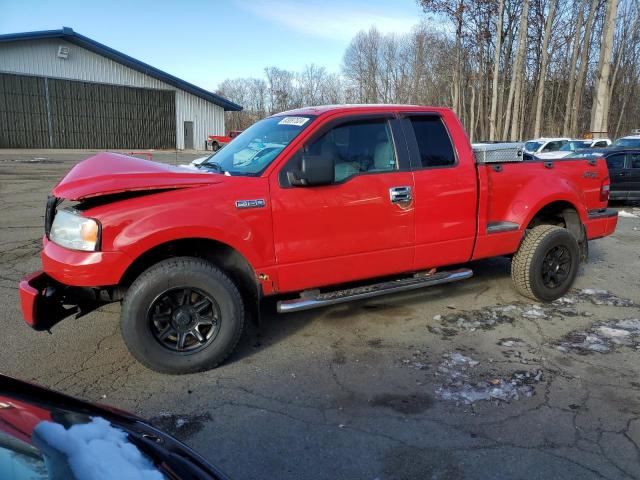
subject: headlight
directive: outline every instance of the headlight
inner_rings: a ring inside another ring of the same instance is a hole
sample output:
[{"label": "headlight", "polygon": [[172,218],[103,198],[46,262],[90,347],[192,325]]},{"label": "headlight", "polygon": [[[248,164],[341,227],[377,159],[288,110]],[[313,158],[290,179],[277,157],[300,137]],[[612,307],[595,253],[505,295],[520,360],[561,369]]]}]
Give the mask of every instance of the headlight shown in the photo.
[{"label": "headlight", "polygon": [[97,221],[82,216],[67,210],[59,210],[56,214],[51,228],[49,238],[54,242],[59,245],[70,249],[88,251],[94,251],[98,249],[100,236],[100,226]]}]

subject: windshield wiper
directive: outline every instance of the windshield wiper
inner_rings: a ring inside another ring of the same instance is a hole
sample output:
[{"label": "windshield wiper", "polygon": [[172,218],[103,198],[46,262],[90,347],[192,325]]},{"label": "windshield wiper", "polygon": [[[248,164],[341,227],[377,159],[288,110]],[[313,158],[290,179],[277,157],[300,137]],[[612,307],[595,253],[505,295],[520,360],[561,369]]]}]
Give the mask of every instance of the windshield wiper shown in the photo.
[{"label": "windshield wiper", "polygon": [[203,162],[197,167],[200,168],[206,168],[210,170],[213,170],[220,173],[225,173],[222,167],[219,163],[213,162]]}]

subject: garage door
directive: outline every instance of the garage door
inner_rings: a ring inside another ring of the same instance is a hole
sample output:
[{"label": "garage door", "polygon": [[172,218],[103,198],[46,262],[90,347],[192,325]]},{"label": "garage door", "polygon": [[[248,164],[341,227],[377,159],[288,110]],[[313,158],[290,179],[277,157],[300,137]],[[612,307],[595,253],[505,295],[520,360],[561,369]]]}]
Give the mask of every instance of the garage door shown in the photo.
[{"label": "garage door", "polygon": [[24,76],[0,74],[0,148],[48,148],[49,144],[45,88],[45,82],[43,78]]},{"label": "garage door", "polygon": [[175,92],[170,90],[145,89],[95,83],[4,74],[0,74],[0,117],[8,127],[6,132],[0,133],[0,146],[18,148],[48,148],[139,149],[143,148],[168,149],[176,147]]}]

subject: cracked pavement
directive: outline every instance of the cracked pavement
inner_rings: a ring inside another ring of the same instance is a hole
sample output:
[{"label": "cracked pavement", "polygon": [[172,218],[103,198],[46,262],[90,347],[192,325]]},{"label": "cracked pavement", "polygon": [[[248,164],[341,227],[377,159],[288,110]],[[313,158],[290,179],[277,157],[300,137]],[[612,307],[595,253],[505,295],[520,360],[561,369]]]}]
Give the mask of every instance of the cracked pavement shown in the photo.
[{"label": "cracked pavement", "polygon": [[[234,478],[322,479],[593,478],[615,479],[640,478],[640,354],[635,319],[640,319],[640,218],[620,218],[616,235],[590,243],[590,262],[582,266],[570,299],[551,305],[538,305],[516,294],[511,285],[508,259],[498,258],[471,264],[476,276],[464,282],[296,314],[276,315],[274,302],[266,302],[262,326],[249,326],[237,352],[215,371],[178,377],[154,373],[137,364],[126,350],[119,333],[119,304],[110,304],[80,319],[68,319],[53,328],[52,334],[33,332],[20,320],[17,280],[40,267],[38,256],[46,196],[56,181],[88,152],[40,152],[0,151],[0,317],[4,325],[0,342],[0,372],[92,401],[132,411],[185,441]],[[437,394],[442,386],[480,386],[486,400],[467,402]],[[504,396],[486,393],[517,377],[533,395]],[[200,155],[158,153],[160,161],[183,163]],[[624,301],[607,301],[586,292],[604,289]],[[453,359],[472,358],[460,377]],[[588,348],[598,336],[608,348]],[[37,157],[48,158],[47,162],[24,162]],[[640,213],[626,205],[625,211]]]}]

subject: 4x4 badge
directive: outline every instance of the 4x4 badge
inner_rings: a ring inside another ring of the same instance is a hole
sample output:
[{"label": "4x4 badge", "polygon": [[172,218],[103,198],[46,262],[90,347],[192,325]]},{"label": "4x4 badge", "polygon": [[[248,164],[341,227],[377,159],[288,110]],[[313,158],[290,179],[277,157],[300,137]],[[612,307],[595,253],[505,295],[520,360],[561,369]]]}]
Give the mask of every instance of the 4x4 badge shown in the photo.
[{"label": "4x4 badge", "polygon": [[238,209],[255,208],[260,208],[265,207],[266,203],[264,199],[257,199],[253,200],[240,200],[236,201],[236,206]]}]

